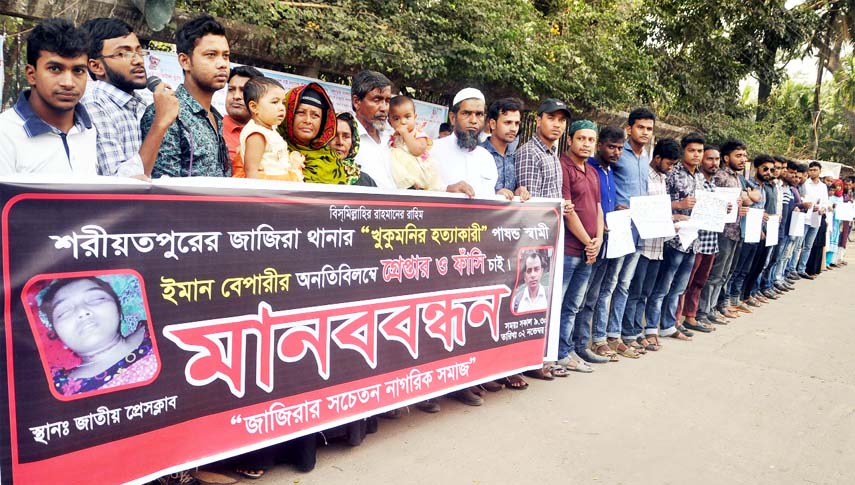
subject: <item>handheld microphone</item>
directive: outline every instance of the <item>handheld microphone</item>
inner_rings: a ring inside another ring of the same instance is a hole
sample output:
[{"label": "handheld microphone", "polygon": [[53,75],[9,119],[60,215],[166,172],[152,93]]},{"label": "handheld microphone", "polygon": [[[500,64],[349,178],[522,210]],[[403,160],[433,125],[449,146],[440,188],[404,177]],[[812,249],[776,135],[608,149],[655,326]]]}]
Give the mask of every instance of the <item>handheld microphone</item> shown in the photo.
[{"label": "handheld microphone", "polygon": [[146,86],[149,91],[154,92],[158,85],[159,85],[163,82],[162,81],[159,77],[155,76],[148,76]]}]

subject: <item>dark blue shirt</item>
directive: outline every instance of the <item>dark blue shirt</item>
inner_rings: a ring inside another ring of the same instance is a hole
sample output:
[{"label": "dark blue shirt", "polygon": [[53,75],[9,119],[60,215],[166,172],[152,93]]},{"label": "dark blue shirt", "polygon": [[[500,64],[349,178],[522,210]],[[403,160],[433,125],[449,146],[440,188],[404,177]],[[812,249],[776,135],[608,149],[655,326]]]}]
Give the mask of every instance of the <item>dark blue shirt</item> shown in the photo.
[{"label": "dark blue shirt", "polygon": [[587,162],[596,169],[599,179],[601,199],[601,204],[604,215],[615,210],[616,204],[616,185],[614,179],[614,173],[610,167],[604,170],[597,159],[594,157],[590,157]]}]

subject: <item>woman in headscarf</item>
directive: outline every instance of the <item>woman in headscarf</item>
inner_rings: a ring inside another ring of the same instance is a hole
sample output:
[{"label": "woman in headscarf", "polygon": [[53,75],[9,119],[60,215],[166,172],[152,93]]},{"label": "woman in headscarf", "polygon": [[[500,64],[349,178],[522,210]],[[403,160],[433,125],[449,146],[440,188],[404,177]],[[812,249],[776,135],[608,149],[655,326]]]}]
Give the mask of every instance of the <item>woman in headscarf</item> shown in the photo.
[{"label": "woman in headscarf", "polygon": [[286,120],[279,128],[280,133],[288,143],[290,149],[298,151],[306,157],[303,173],[305,182],[316,183],[353,185],[359,180],[359,167],[354,163],[348,165],[330,145],[336,136],[337,121],[331,100],[323,88],[318,83],[312,83],[293,88],[286,94]]},{"label": "woman in headscarf", "polygon": [[355,185],[376,187],[376,182],[367,174],[361,171],[360,167],[355,160],[359,150],[359,136],[357,124],[355,117],[350,112],[342,112],[337,115],[337,127],[336,134],[331,144],[332,149],[339,155],[349,176],[351,183]]}]

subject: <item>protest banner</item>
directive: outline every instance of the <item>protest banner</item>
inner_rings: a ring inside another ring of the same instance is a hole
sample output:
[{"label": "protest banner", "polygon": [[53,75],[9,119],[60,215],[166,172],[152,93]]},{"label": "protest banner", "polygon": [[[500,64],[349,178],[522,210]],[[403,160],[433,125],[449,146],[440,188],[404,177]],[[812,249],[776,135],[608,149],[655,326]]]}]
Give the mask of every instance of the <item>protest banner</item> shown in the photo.
[{"label": "protest banner", "polygon": [[744,243],[756,243],[760,241],[762,233],[762,229],[764,210],[757,208],[750,208],[745,218],[745,226]]},{"label": "protest banner", "polygon": [[776,215],[770,215],[767,222],[766,233],[765,246],[769,247],[777,245],[779,240],[778,236],[780,227],[780,216]]},{"label": "protest banner", "polygon": [[834,217],[837,219],[843,221],[851,221],[855,216],[855,203],[851,202],[847,202],[836,205]]},{"label": "protest banner", "polygon": [[805,224],[805,213],[801,212],[796,212],[794,211],[791,217],[788,234],[789,237],[803,237],[805,234],[804,226]]},{"label": "protest banner", "polygon": [[[561,283],[555,260],[560,258],[560,201],[515,202],[359,191],[338,192],[321,186],[252,181],[126,183],[49,185],[1,181],[4,310],[3,357],[0,433],[7,444],[0,452],[2,484],[142,483],[164,474],[232,456],[542,365],[552,289]],[[527,258],[542,263],[538,271],[525,271]],[[530,290],[546,298],[522,298]]]},{"label": "protest banner", "polygon": [[632,221],[638,231],[639,235],[642,239],[648,239],[662,237],[673,237],[675,233],[674,225],[672,219],[671,202],[670,197],[666,194],[661,195],[630,197],[630,211]]},{"label": "protest banner", "polygon": [[692,210],[690,218],[697,226],[698,229],[713,232],[723,232],[728,215],[727,209],[729,204],[728,200],[716,195],[712,192],[698,190],[695,194],[696,203]]},{"label": "protest banner", "polygon": [[606,259],[612,259],[620,257],[635,251],[635,245],[632,233],[630,212],[626,210],[618,210],[606,213],[606,224],[609,230],[607,234],[606,247]]},{"label": "protest banner", "polygon": [[729,188],[731,187],[716,187],[713,194],[731,205],[731,206],[724,221],[726,223],[735,223],[738,219],[738,210],[740,206],[740,197],[742,193],[742,189],[739,187]]}]

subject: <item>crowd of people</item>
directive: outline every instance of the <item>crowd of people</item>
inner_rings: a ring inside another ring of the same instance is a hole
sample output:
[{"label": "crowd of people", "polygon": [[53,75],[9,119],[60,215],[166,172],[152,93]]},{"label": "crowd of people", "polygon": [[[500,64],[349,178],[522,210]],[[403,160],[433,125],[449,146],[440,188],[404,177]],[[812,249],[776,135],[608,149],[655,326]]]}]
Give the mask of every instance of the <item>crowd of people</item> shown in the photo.
[{"label": "crowd of people", "polygon": [[[662,350],[662,339],[690,341],[780,298],[800,283],[845,264],[844,253],[853,221],[837,219],[836,205],[853,201],[855,178],[835,179],[816,160],[808,163],[760,153],[750,159],[748,145],[735,138],[711,145],[700,132],[652,141],[657,116],[645,107],[632,110],[625,126],[598,126],[590,120],[574,120],[566,103],[552,97],[538,104],[535,135],[523,142],[518,138],[525,108],[520,100],[508,97],[488,103],[481,91],[468,87],[457,93],[436,141],[426,134],[410,97],[393,94],[393,83],[382,73],[366,70],[352,76],[352,112],[337,113],[323,86],[312,83],[288,90],[250,66],[230,67],[227,31],[210,15],[184,22],[174,39],[185,82],[175,88],[148,79],[145,66],[146,51],[129,25],[115,18],[92,19],[78,28],[65,19],[45,19],[28,36],[26,76],[30,86],[0,118],[0,175],[35,174],[57,178],[80,174],[142,178],[205,176],[261,178],[294,182],[453,192],[476,198],[562,198],[565,228],[558,359],[525,376],[549,381],[575,372],[590,373],[598,365]],[[699,231],[696,239],[681,242],[681,237],[644,239],[633,229],[635,252],[608,259],[608,213],[629,209],[632,197],[669,194],[675,226],[690,220],[699,192],[736,189],[727,210],[738,214],[721,232]],[[467,405],[482,405],[486,391],[528,388],[524,375],[514,375],[452,394]],[[520,293],[518,305],[531,305],[547,297],[539,281],[544,262],[537,254],[525,260],[531,292]],[[764,223],[760,242],[746,242],[746,216],[751,208],[762,210]],[[260,477],[265,467],[259,456],[248,456],[237,467],[244,476]],[[778,217],[777,244],[766,246],[766,221]],[[213,94],[227,86],[225,116],[212,106]],[[791,219],[800,212],[809,216],[802,230],[790,231]],[[441,410],[435,398],[417,406],[428,413]],[[136,90],[151,88],[154,101],[147,106]],[[162,478],[163,483],[190,481],[186,473]],[[559,142],[566,134],[568,147],[560,153]]]}]

